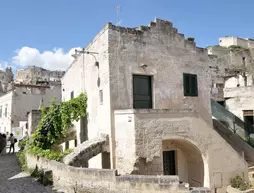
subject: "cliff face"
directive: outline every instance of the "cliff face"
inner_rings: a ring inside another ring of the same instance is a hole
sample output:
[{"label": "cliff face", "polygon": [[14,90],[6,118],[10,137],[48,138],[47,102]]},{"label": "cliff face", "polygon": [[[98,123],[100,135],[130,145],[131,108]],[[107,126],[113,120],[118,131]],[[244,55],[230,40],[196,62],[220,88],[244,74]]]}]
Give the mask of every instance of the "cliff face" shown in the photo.
[{"label": "cliff face", "polygon": [[19,83],[28,84],[36,84],[37,81],[58,82],[62,81],[61,80],[61,78],[64,74],[64,71],[53,71],[47,70],[43,68],[34,66],[27,67],[29,68],[18,70],[16,73],[16,77],[15,81]]}]

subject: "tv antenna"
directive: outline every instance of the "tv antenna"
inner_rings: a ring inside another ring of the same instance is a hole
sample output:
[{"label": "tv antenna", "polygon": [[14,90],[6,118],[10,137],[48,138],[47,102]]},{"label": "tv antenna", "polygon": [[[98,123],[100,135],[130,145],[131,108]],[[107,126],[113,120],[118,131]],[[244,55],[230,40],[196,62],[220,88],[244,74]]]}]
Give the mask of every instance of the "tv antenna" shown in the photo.
[{"label": "tv antenna", "polygon": [[122,20],[119,21],[119,17],[120,9],[121,9],[120,5],[117,5],[116,8],[117,19],[116,22],[116,26],[119,26],[121,24]]}]

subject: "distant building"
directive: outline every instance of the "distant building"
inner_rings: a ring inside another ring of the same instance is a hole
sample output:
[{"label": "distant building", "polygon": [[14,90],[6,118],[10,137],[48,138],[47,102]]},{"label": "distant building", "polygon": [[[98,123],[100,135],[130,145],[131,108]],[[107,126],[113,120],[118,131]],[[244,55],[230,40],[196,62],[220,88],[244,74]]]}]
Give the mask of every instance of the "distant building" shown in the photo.
[{"label": "distant building", "polygon": [[28,84],[56,84],[61,82],[61,78],[64,74],[66,72],[62,71],[53,71],[47,70],[43,68],[35,66],[29,66],[29,67],[25,69],[19,69],[18,71],[17,69],[15,82],[17,83]]},{"label": "distant building", "polygon": [[57,103],[61,101],[61,85],[50,86],[36,85],[16,84],[12,84],[12,89],[0,97],[0,132],[12,132],[12,128],[20,126],[20,121],[28,121],[28,114],[31,110],[35,109],[39,109],[41,105],[47,107],[50,105],[50,101],[55,98]]},{"label": "distant building", "polygon": [[[254,39],[247,38],[231,37],[223,37],[219,39],[219,45],[215,46],[208,46],[208,54],[211,55],[217,56],[218,58],[217,62],[218,68],[223,68],[223,70],[217,72],[217,76],[223,77],[223,83],[215,86],[218,90],[217,95],[224,96],[217,101],[224,105],[228,110],[238,117],[244,121],[247,119],[251,122],[250,124],[254,124],[254,84]],[[246,116],[246,111],[248,113]]]},{"label": "distant building", "polygon": [[245,48],[254,48],[254,39],[250,38],[243,38],[231,36],[227,36],[219,38],[219,45],[223,47],[229,47],[233,45],[237,45],[242,47]]}]

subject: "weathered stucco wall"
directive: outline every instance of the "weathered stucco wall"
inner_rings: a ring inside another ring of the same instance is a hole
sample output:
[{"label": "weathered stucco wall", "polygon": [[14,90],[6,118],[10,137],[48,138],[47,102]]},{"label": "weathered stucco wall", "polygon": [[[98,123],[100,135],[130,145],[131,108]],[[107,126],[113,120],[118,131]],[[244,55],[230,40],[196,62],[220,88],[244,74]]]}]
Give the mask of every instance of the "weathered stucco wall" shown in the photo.
[{"label": "weathered stucco wall", "polygon": [[[153,109],[184,108],[192,108],[197,110],[203,117],[206,121],[211,123],[210,108],[210,93],[212,85],[210,67],[211,63],[205,49],[197,48],[195,42],[185,39],[183,34],[178,33],[177,29],[173,27],[171,23],[167,21],[156,19],[155,22],[151,22],[149,26],[138,30],[130,28],[117,27],[109,24],[109,43],[110,87],[111,105],[112,109],[128,109],[133,108],[132,79],[133,74],[152,75],[153,101]],[[183,90],[183,73],[188,73],[197,74],[198,80],[198,97],[185,97]],[[142,63],[148,67],[141,67]]]},{"label": "weathered stucco wall", "polygon": [[[53,178],[54,186],[60,189],[64,189],[68,191],[74,191],[78,193],[87,192],[96,192],[100,193],[104,192],[121,193],[137,193],[135,192],[144,193],[187,193],[191,192],[188,187],[183,184],[179,184],[179,180],[177,176],[117,176],[117,171],[108,169],[97,169],[79,168],[68,166],[64,164],[59,162],[46,160],[42,158],[37,158],[30,155],[26,155],[27,163],[29,168],[35,168],[36,166],[45,170],[52,170],[53,174]],[[210,193],[210,191],[206,189],[205,193]]]},{"label": "weathered stucco wall", "polygon": [[[104,28],[94,39],[91,44],[86,47],[86,50],[92,52],[96,52],[99,54],[94,54],[95,58],[90,54],[82,54],[78,57],[76,59],[67,70],[65,74],[62,79],[63,91],[62,97],[63,101],[69,101],[72,91],[74,91],[74,97],[76,97],[81,93],[85,91],[88,97],[87,106],[87,125],[85,122],[82,127],[80,121],[75,122],[75,127],[79,135],[86,136],[85,139],[92,139],[97,137],[101,134],[110,134],[111,132],[110,104],[109,85],[109,75],[108,52],[108,33],[107,28]],[[102,168],[102,157],[100,153],[98,156],[96,156],[89,161],[89,167]],[[82,137],[78,136],[78,144],[83,142]],[[99,63],[99,68],[95,66],[96,59]],[[100,91],[102,94],[102,102],[100,99]]]},{"label": "weathered stucco wall", "polygon": [[[136,28],[130,28],[118,27],[108,23],[109,51],[109,65],[111,113],[112,123],[114,123],[114,110],[121,109],[133,109],[133,84],[132,75],[147,75],[152,76],[152,87],[153,109],[162,109],[179,108],[177,109],[191,108],[197,110],[205,121],[212,125],[212,120],[211,116],[210,103],[212,82],[211,77],[211,69],[208,67],[213,65],[213,62],[210,60],[206,49],[198,48],[194,41],[186,39],[183,34],[178,33],[178,30],[172,26],[172,23],[164,20],[156,19],[155,22],[151,22],[148,26]],[[184,96],[183,85],[183,73],[188,73],[197,74],[198,84],[198,97],[188,97]],[[115,142],[114,131],[112,134],[112,161],[114,166],[115,154],[114,150]],[[140,67],[145,64],[147,67]]]},{"label": "weathered stucco wall", "polygon": [[20,87],[15,89],[14,94],[13,100],[12,102],[13,106],[11,116],[12,114],[12,126],[15,127],[19,126],[19,121],[27,121],[28,119],[28,114],[31,110],[35,109],[39,109],[41,105],[46,106],[44,107],[49,107],[52,99],[55,99],[55,102],[58,103],[61,101],[61,85],[56,85],[58,86],[53,86],[49,88],[32,88]]},{"label": "weathered stucco wall", "polygon": [[[248,177],[247,172],[248,166],[245,160],[211,127],[196,113],[188,110],[184,111],[174,110],[119,110],[115,111],[116,129],[116,166],[120,174],[133,173],[155,175],[159,175],[163,174],[162,150],[172,148],[179,149],[184,153],[185,161],[184,158],[179,158],[178,169],[180,180],[184,180],[188,179],[188,182],[193,185],[197,185],[195,182],[210,188],[218,187],[218,192],[225,192],[225,188],[229,185],[230,179],[238,173],[246,178]],[[184,166],[188,168],[188,176],[184,171]],[[197,155],[192,158],[190,154]],[[199,158],[203,163],[203,169],[201,164]],[[120,151],[125,148],[124,152]]]}]

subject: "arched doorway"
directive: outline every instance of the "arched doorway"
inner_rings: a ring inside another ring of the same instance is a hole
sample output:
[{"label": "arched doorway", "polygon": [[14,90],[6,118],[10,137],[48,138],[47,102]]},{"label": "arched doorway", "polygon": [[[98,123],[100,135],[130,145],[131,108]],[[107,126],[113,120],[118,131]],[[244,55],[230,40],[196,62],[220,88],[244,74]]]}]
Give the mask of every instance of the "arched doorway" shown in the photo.
[{"label": "arched doorway", "polygon": [[201,152],[200,151],[195,145],[188,141],[184,139],[172,139],[168,140],[164,140],[162,141],[163,151],[163,171],[164,175],[177,175],[179,176],[179,180],[185,182],[189,183],[190,187],[202,187],[204,186],[205,174],[205,170],[204,163]]}]

